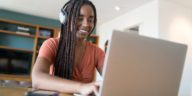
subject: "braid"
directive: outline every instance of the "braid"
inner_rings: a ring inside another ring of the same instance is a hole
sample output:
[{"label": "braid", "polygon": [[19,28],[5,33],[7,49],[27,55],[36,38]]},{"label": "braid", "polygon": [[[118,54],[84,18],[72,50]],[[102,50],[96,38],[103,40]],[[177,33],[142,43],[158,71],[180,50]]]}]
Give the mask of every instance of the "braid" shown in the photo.
[{"label": "braid", "polygon": [[76,38],[77,26],[76,26],[79,14],[80,14],[80,9],[82,5],[86,4],[90,5],[93,9],[95,17],[94,19],[94,23],[96,26],[96,9],[95,7],[90,1],[86,0],[69,0],[64,6],[64,11],[66,11],[68,16],[67,20],[65,24],[61,24],[61,30],[59,42],[57,51],[54,66],[54,75],[60,77],[68,79],[72,79],[73,66],[75,61],[75,48]]}]

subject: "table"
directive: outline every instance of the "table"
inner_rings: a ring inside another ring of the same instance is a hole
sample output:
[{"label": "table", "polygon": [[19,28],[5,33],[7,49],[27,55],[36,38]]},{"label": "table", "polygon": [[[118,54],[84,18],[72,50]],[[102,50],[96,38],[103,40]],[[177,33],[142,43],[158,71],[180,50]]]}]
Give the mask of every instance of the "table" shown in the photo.
[{"label": "table", "polygon": [[[31,88],[14,88],[4,87],[0,87],[0,96],[25,96],[25,92],[32,90]],[[60,93],[59,96],[72,96],[74,95],[64,93]]]}]

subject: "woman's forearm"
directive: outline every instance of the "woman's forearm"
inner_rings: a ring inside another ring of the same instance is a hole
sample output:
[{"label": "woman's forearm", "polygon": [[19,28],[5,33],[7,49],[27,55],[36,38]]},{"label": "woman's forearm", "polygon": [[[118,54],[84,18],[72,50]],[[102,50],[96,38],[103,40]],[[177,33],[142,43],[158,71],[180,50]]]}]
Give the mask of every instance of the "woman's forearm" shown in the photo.
[{"label": "woman's forearm", "polygon": [[52,76],[46,73],[40,72],[37,73],[33,72],[32,77],[32,79],[33,87],[38,89],[53,90],[61,92],[70,93],[79,93],[80,87],[81,87],[81,83],[80,82],[76,82],[71,80],[64,79],[54,76]]},{"label": "woman's forearm", "polygon": [[80,89],[81,84],[80,82],[76,82],[71,80],[63,79],[55,76],[49,75],[49,71],[51,63],[45,58],[41,57],[38,57],[35,64],[34,64],[32,72],[32,85],[33,87],[38,89],[53,90],[61,92],[72,93],[78,93]]}]

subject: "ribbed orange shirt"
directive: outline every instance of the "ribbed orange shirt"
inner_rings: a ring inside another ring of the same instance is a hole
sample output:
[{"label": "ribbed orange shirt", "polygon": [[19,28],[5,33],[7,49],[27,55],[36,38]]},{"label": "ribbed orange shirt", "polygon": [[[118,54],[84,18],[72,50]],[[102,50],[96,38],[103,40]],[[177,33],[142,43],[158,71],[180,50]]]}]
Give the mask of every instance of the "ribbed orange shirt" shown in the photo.
[{"label": "ribbed orange shirt", "polygon": [[[95,45],[89,42],[86,42],[86,46],[85,53],[83,57],[82,62],[81,61],[80,66],[74,66],[73,71],[73,80],[87,83],[90,82],[92,82],[94,79],[95,70],[94,69],[96,68],[100,70],[101,70],[102,66],[103,66],[104,58],[105,55],[103,51]],[[43,57],[47,59],[52,64],[50,68],[50,74],[54,75],[53,74],[53,65],[55,61],[57,48],[58,46],[59,39],[57,38],[51,38],[47,40],[42,44],[42,45],[39,51],[38,57]]]}]

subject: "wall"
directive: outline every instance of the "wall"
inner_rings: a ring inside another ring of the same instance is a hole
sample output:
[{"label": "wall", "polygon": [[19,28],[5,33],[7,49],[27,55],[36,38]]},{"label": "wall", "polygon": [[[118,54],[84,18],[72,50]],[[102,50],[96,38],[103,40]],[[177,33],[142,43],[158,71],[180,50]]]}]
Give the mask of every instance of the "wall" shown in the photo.
[{"label": "wall", "polygon": [[104,44],[107,39],[109,39],[112,32],[112,30],[122,30],[122,31],[128,28],[129,27],[137,25],[140,25],[139,31],[140,30],[139,34],[148,36],[157,38],[158,36],[158,14],[157,10],[158,6],[157,6],[158,1],[154,0],[154,1],[148,3],[132,11],[114,19],[97,27],[97,34],[100,36],[99,45],[103,50],[104,48]]},{"label": "wall", "polygon": [[159,34],[159,38],[161,38],[172,41],[181,43],[189,45],[188,46],[188,50],[184,68],[182,82],[181,80],[181,85],[180,89],[179,96],[192,96],[192,93],[191,94],[190,91],[192,92],[192,89],[191,90],[192,84],[192,13],[191,9],[190,9],[179,4],[178,3],[166,0],[160,0],[159,7],[160,16],[159,23],[160,32]]},{"label": "wall", "polygon": [[0,18],[4,19],[13,20],[24,22],[32,24],[35,24],[45,26],[49,26],[59,28],[60,26],[60,22],[57,20],[46,18],[35,16],[25,14],[21,13],[19,13],[11,11],[0,9]]},{"label": "wall", "polygon": [[[41,17],[31,15],[15,12],[6,10],[0,9],[0,18],[5,19],[18,21],[27,23],[41,25],[41,26],[54,27],[60,29],[60,21],[58,20],[52,19]],[[96,30],[97,29],[93,30],[92,34],[96,34]]]},{"label": "wall", "polygon": [[[158,1],[156,0],[153,1],[148,3],[132,11],[114,19],[101,25],[97,26],[97,33],[99,36],[99,47],[103,49],[104,51],[104,47],[105,41],[110,39],[111,34],[113,30],[121,30],[121,31],[125,30],[130,27],[137,25],[141,26],[140,27],[139,30],[140,30],[139,34],[152,37],[158,38],[158,14],[157,10],[158,6]],[[97,71],[97,80],[101,80],[102,79],[98,73]]]}]

